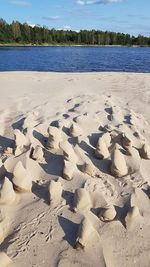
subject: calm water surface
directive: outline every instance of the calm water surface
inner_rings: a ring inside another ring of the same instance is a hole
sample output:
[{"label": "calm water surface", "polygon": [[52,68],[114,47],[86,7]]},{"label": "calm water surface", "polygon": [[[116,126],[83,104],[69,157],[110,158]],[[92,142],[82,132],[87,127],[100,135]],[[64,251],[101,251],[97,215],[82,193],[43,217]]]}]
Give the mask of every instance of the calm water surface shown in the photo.
[{"label": "calm water surface", "polygon": [[103,72],[107,71],[122,72],[137,72],[150,73],[150,48],[146,48],[108,47],[0,47],[0,71],[35,71],[70,72],[97,72],[101,71]]}]

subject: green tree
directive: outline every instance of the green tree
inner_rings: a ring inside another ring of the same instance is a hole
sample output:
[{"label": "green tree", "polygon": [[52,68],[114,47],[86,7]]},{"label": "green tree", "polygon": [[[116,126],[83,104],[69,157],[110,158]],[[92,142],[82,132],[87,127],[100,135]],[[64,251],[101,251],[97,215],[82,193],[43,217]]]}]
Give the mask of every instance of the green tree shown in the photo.
[{"label": "green tree", "polygon": [[124,45],[129,46],[133,45],[146,46],[150,46],[150,37],[146,37],[141,35],[137,36],[139,37],[131,36],[128,34],[96,30],[80,30],[80,32],[72,31],[57,30],[53,28],[51,30],[45,26],[42,27],[39,25],[32,27],[26,23],[21,24],[17,21],[13,21],[10,25],[4,20],[0,18],[0,43],[23,43],[42,44],[46,43],[51,44],[68,44],[103,45]]},{"label": "green tree", "polygon": [[18,21],[14,22],[14,20],[11,25],[13,37],[14,41],[19,42],[21,41],[21,34],[20,23]]}]

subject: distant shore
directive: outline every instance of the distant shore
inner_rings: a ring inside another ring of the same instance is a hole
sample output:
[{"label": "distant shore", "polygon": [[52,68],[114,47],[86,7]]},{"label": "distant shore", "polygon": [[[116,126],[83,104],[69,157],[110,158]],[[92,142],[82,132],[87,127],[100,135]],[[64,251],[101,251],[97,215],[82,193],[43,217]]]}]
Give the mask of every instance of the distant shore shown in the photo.
[{"label": "distant shore", "polygon": [[146,46],[130,45],[132,46],[128,45],[96,45],[98,44],[93,45],[89,44],[90,45],[86,44],[62,44],[64,43],[60,44],[32,44],[16,43],[8,43],[4,44],[0,43],[0,47],[129,47],[133,48],[138,47],[145,47],[149,48],[150,46]]}]

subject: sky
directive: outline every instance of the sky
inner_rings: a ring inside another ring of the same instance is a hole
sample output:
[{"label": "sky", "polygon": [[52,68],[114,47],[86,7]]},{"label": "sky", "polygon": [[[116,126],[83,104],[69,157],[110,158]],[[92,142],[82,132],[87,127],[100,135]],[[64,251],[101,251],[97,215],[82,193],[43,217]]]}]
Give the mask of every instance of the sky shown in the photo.
[{"label": "sky", "polygon": [[26,22],[31,25],[39,24],[39,25],[57,29],[72,30],[78,31],[82,29],[87,29],[106,30],[111,31],[128,33],[136,36],[140,34],[147,36],[150,36],[150,0],[41,0],[0,0],[0,17],[4,19],[10,24],[13,20],[17,20],[21,22]]}]

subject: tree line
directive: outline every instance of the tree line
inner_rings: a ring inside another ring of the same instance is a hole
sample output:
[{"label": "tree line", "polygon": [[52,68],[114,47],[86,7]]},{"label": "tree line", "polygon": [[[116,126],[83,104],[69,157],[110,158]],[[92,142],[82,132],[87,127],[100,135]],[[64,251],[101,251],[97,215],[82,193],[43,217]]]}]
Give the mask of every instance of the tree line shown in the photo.
[{"label": "tree line", "polygon": [[21,23],[17,21],[13,21],[10,25],[4,20],[0,18],[0,44],[26,44],[37,45],[48,44],[53,45],[57,44],[75,45],[116,45],[131,46],[135,45],[140,46],[150,46],[150,37],[147,37],[140,35],[136,37],[128,34],[112,32],[108,31],[92,30],[81,30],[78,32],[70,30],[68,31],[62,30],[50,29],[45,26],[41,27],[40,25],[31,26],[26,23]]}]

